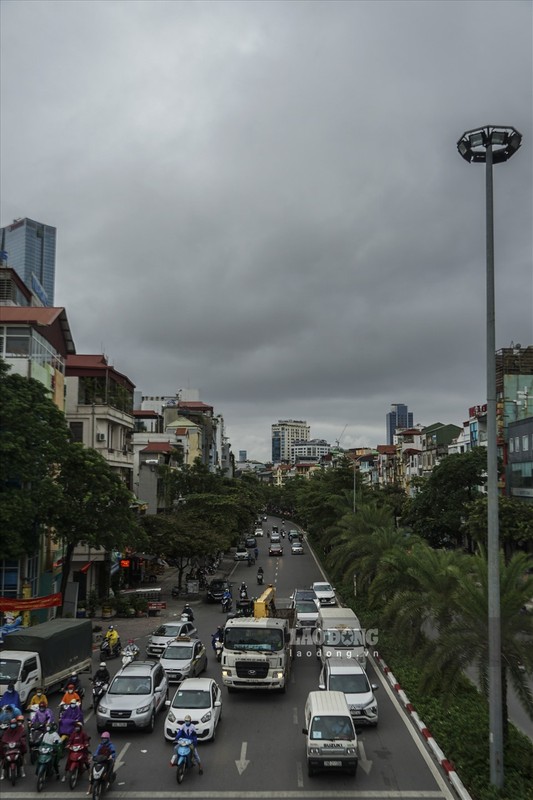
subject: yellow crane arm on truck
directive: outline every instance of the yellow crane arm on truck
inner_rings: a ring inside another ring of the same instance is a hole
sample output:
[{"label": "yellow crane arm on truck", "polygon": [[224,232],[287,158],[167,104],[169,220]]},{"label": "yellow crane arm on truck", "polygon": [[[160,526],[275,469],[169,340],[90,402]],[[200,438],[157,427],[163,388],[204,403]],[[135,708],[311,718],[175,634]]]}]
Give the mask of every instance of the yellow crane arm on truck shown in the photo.
[{"label": "yellow crane arm on truck", "polygon": [[269,585],[262,593],[259,598],[254,601],[254,617],[257,618],[271,617],[275,616],[275,589],[273,585]]}]

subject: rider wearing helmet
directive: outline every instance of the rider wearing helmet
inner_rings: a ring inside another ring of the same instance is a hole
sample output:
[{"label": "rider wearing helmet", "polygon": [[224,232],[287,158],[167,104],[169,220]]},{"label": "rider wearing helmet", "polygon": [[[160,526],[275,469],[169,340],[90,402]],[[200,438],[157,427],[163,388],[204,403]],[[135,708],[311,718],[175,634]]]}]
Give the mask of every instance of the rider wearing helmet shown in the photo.
[{"label": "rider wearing helmet", "polygon": [[[9,727],[4,732],[1,739],[2,746],[12,743],[16,743],[20,748],[20,761],[21,777],[25,777],[24,764],[24,756],[27,750],[26,734],[24,728],[19,725],[16,717],[13,717],[9,723]],[[3,768],[1,774],[3,779]]]},{"label": "rider wearing helmet", "polygon": [[[74,726],[74,731],[70,734],[66,747],[70,748],[74,746],[78,746],[83,748],[83,758],[80,764],[89,770],[89,748],[90,738],[83,729],[83,724],[81,721],[77,721]],[[66,781],[67,770],[69,759],[67,758],[65,765],[65,771],[62,778],[62,782]]]},{"label": "rider wearing helmet", "polygon": [[193,620],[194,622],[194,615],[191,607],[189,603],[186,603],[182,612],[181,613],[181,618],[186,617],[188,621],[192,622]]},{"label": "rider wearing helmet", "polygon": [[0,707],[10,705],[18,709],[22,708],[21,702],[19,694],[16,690],[13,682],[10,682],[8,685],[6,690],[0,698]]},{"label": "rider wearing helmet", "polygon": [[176,745],[180,738],[187,738],[193,743],[193,758],[199,768],[199,774],[203,775],[203,769],[197,749],[198,739],[195,727],[192,723],[191,716],[186,714],[183,724],[176,732],[174,742]]},{"label": "rider wearing helmet", "polygon": [[57,778],[59,779],[59,760],[61,753],[61,744],[62,740],[57,731],[57,725],[53,722],[46,726],[46,730],[41,743],[53,746],[54,750],[53,766]]},{"label": "rider wearing helmet", "polygon": [[95,672],[93,678],[93,682],[100,681],[105,683],[109,683],[110,679],[110,674],[105,661],[99,663],[99,668]]},{"label": "rider wearing helmet", "polygon": [[31,727],[34,728],[44,727],[54,721],[52,712],[47,706],[45,702],[41,701],[38,706],[38,708],[31,717],[30,724]]},{"label": "rider wearing helmet", "polygon": [[119,639],[119,635],[117,630],[115,629],[113,625],[109,625],[108,630],[106,633],[105,638],[108,642],[111,650],[115,648],[117,644]]},{"label": "rider wearing helmet", "polygon": [[79,694],[76,690],[75,685],[69,681],[66,692],[64,694],[61,700],[61,704],[66,706],[71,704],[74,701],[81,704],[81,699]]},{"label": "rider wearing helmet", "polygon": [[[108,761],[108,774],[107,779],[110,784],[114,779],[114,761],[116,757],[116,750],[111,740],[109,732],[105,731],[101,734],[101,740],[93,755],[94,758],[100,755],[106,756]],[[87,793],[89,797],[92,793],[92,771],[90,771],[89,778],[89,787]]]},{"label": "rider wearing helmet", "polygon": [[39,706],[43,701],[45,704],[45,706],[48,706],[48,700],[41,687],[37,688],[35,694],[31,698],[28,705],[30,706]]}]

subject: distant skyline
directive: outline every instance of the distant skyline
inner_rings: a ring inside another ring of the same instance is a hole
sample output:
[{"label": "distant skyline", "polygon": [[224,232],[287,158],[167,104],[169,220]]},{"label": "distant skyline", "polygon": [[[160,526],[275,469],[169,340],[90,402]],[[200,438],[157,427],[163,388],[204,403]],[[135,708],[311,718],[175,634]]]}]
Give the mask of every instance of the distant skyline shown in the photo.
[{"label": "distant skyline", "polygon": [[[518,0],[451,3],[446,0],[364,0],[168,2],[6,0],[0,3],[0,92],[1,226],[20,216],[42,221],[57,228],[55,304],[65,307],[78,353],[101,353],[145,395],[170,394],[191,386],[224,417],[233,451],[246,450],[250,459],[271,458],[271,424],[278,419],[306,419],[313,437],[348,447],[386,444],[384,417],[398,399],[414,411],[414,424],[463,423],[471,406],[485,403],[485,174],[482,165],[468,165],[455,147],[464,131],[487,124],[513,125],[523,136],[522,147],[508,163],[495,165],[496,348],[533,344],[533,84],[532,3]],[[497,59],[489,69],[487,52]]]}]

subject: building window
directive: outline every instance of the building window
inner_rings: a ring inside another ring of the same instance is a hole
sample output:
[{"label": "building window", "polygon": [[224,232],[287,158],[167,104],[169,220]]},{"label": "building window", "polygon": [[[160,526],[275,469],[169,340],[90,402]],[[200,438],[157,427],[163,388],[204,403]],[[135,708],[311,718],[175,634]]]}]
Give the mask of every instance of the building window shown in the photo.
[{"label": "building window", "polygon": [[529,439],[528,435],[523,435],[522,438],[522,451],[526,453],[529,449]]},{"label": "building window", "polygon": [[71,422],[69,424],[72,440],[74,442],[83,443],[83,422]]},{"label": "building window", "polygon": [[18,561],[14,559],[2,559],[0,562],[0,596],[7,597],[12,597],[16,598],[18,594]]},{"label": "building window", "polygon": [[518,453],[520,452],[520,439],[517,435],[514,439],[514,442],[515,452]]},{"label": "building window", "polygon": [[510,437],[509,442],[509,451],[510,453],[514,453],[514,441],[512,437]]}]

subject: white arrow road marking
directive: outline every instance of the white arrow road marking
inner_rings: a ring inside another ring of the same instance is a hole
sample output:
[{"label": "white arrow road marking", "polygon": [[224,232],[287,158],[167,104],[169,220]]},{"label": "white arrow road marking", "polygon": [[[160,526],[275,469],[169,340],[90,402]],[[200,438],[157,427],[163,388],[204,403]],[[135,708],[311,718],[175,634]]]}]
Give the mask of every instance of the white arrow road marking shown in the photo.
[{"label": "white arrow road marking", "polygon": [[241,776],[248,765],[249,765],[250,761],[246,759],[247,742],[243,742],[241,746],[241,750],[240,759],[235,761],[239,774]]},{"label": "white arrow road marking", "polygon": [[123,759],[125,755],[131,744],[131,742],[127,742],[122,749],[116,758],[115,763],[115,772],[125,763]]},{"label": "white arrow road marking", "polygon": [[363,742],[360,738],[358,741],[359,757],[359,763],[361,767],[366,774],[369,774],[371,770],[373,762],[369,760],[367,760]]},{"label": "white arrow road marking", "polygon": [[299,788],[302,788],[304,784],[303,783],[303,771],[302,764],[301,762],[297,762],[296,766],[297,770],[297,784]]},{"label": "white arrow road marking", "polygon": [[298,725],[298,709],[297,707],[293,707],[293,724]]}]

